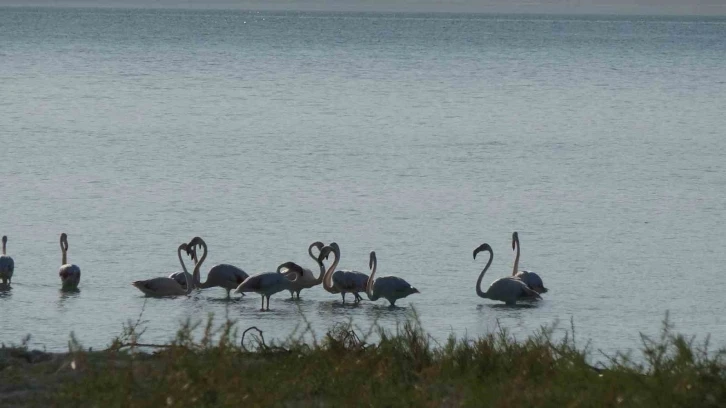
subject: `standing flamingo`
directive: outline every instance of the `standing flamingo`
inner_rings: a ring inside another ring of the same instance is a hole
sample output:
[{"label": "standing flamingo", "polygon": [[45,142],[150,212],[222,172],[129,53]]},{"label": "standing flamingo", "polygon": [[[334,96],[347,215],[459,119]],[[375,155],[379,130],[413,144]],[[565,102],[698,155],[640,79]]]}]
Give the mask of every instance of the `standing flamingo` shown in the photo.
[{"label": "standing flamingo", "polygon": [[371,274],[366,287],[366,293],[370,301],[378,300],[381,296],[390,302],[390,307],[394,307],[396,300],[403,298],[415,293],[420,293],[416,288],[412,287],[409,283],[402,279],[394,276],[387,276],[379,278],[374,281],[374,277],[377,267],[377,260],[375,251],[370,252],[369,268],[371,268]]},{"label": "standing flamingo", "polygon": [[488,244],[484,243],[474,250],[473,254],[474,260],[479,252],[486,251],[490,252],[490,257],[485,267],[480,274],[476,283],[476,292],[479,297],[502,301],[509,305],[514,305],[518,300],[536,298],[540,298],[539,294],[530,288],[522,281],[509,277],[501,278],[494,281],[485,293],[481,289],[481,284],[483,276],[490,266],[493,260],[493,250]]},{"label": "standing flamingo", "polygon": [[548,289],[543,286],[543,282],[539,275],[530,271],[518,271],[519,260],[520,256],[520,245],[518,235],[519,234],[515,231],[512,236],[512,249],[517,251],[514,263],[513,272],[512,276],[522,281],[535,291],[540,294],[548,292]]},{"label": "standing flamingo", "polygon": [[[291,299],[294,299],[294,294],[297,293],[297,298],[300,299],[300,293],[302,289],[308,289],[313,287],[322,283],[325,271],[323,263],[317,256],[313,254],[312,249],[316,247],[319,253],[325,245],[322,242],[316,241],[309,246],[308,251],[309,256],[318,264],[320,272],[318,277],[316,278],[311,270],[307,268],[302,268],[303,272],[303,275],[293,281],[290,291]],[[292,271],[284,272],[288,279],[294,279],[296,272]]]},{"label": "standing flamingo", "polygon": [[[138,289],[147,296],[152,297],[170,297],[190,294],[194,286],[194,282],[190,280],[183,261],[181,257],[181,251],[184,250],[188,253],[187,244],[183,243],[178,247],[177,252],[184,271],[181,275],[186,280],[184,285],[180,284],[174,279],[167,277],[161,277],[132,282],[132,285]],[[193,273],[197,273],[206,256],[205,252],[201,259],[195,265]]]},{"label": "standing flamingo", "polygon": [[345,293],[353,293],[355,297],[355,303],[358,303],[362,298],[358,292],[365,292],[368,279],[367,275],[358,271],[343,270],[335,271],[340,259],[340,249],[337,243],[334,242],[323,248],[318,258],[322,263],[322,259],[326,258],[330,252],[333,252],[335,259],[333,263],[327,270],[323,279],[323,285],[325,290],[331,293],[341,293],[343,304],[345,304]]},{"label": "standing flamingo", "polygon": [[293,282],[283,274],[279,272],[282,269],[287,269],[296,273],[298,279],[302,276],[303,272],[300,266],[292,262],[287,262],[282,264],[277,268],[277,272],[266,272],[253,275],[249,277],[236,288],[235,293],[253,292],[262,295],[262,306],[261,311],[265,311],[264,304],[267,297],[267,311],[269,311],[269,305],[270,297],[274,294],[286,290],[291,290]]},{"label": "standing flamingo", "polygon": [[14,262],[11,257],[6,255],[7,236],[2,236],[2,255],[0,255],[0,279],[3,285],[10,285],[14,270]]},{"label": "standing flamingo", "polygon": [[[229,264],[218,264],[211,268],[207,274],[207,278],[205,282],[200,282],[200,273],[193,277],[194,285],[198,288],[203,289],[213,287],[220,287],[226,290],[227,294],[227,298],[230,298],[230,291],[236,289],[243,281],[249,277],[247,273],[241,269]],[[194,237],[187,245],[188,251],[196,256],[196,247],[202,247],[206,256],[207,250],[207,246],[201,237]]]},{"label": "standing flamingo", "polygon": [[59,270],[59,275],[62,282],[62,290],[76,290],[79,283],[81,275],[81,270],[76,264],[67,264],[67,252],[69,247],[66,233],[62,233],[60,237],[60,243],[62,254],[62,264]]}]

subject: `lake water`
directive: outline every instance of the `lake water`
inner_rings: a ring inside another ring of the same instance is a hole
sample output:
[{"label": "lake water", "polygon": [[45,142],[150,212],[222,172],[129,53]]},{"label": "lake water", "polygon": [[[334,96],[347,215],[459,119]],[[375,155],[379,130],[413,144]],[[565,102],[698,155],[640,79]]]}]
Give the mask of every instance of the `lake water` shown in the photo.
[{"label": "lake water", "polygon": [[[640,333],[657,334],[667,310],[678,331],[702,337],[711,334],[713,344],[726,347],[726,279],[726,131],[726,20],[713,18],[509,16],[505,15],[276,13],[272,12],[2,8],[0,16],[0,233],[9,235],[8,252],[17,263],[12,290],[0,293],[0,343],[17,343],[28,333],[33,347],[64,351],[71,330],[85,346],[103,347],[144,309],[147,343],[168,341],[185,318],[230,317],[280,339],[290,334],[304,315],[320,335],[336,321],[393,327],[415,308],[426,330],[441,339],[450,334],[475,336],[494,330],[498,322],[520,338],[558,320],[563,330],[574,319],[578,338],[608,352],[638,347]],[[302,293],[302,302],[288,302],[286,292],[273,297],[270,312],[260,312],[258,295],[226,303],[223,289],[208,289],[187,298],[146,300],[129,282],[179,271],[175,247],[199,234],[210,245],[205,270],[217,263],[232,263],[251,273],[271,270],[288,259],[314,268],[305,251],[311,241],[338,242],[342,249],[341,267],[367,271],[369,250],[377,251],[380,274],[404,277],[421,291],[390,311],[382,301],[341,308],[340,299],[319,287]],[[551,291],[530,307],[510,308],[476,296],[473,285],[487,258],[472,260],[472,249],[487,241],[496,255],[483,284],[511,273],[513,257],[509,239],[518,230],[522,246],[521,268],[540,272]],[[69,233],[69,260],[83,269],[79,294],[60,293],[58,234]]]}]

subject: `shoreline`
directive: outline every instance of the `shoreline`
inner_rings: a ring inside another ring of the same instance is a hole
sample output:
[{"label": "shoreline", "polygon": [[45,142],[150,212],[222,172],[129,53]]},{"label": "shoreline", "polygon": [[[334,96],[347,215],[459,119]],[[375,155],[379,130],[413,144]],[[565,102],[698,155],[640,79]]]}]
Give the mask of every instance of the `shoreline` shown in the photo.
[{"label": "shoreline", "polygon": [[[573,332],[560,341],[552,341],[552,329],[543,328],[535,335],[517,342],[505,329],[474,339],[451,339],[444,344],[435,343],[415,320],[408,320],[393,332],[379,329],[379,342],[367,343],[368,335],[357,333],[351,325],[335,325],[325,335],[310,342],[303,340],[310,328],[293,335],[283,343],[267,343],[262,332],[254,326],[240,332],[232,320],[216,325],[211,317],[205,324],[188,322],[180,328],[175,339],[167,344],[145,344],[139,340],[144,332],[137,325],[124,327],[124,332],[105,350],[86,350],[72,337],[69,343],[69,352],[48,353],[20,346],[0,348],[0,406],[90,405],[173,406],[238,406],[241,401],[256,406],[342,406],[354,398],[360,404],[375,406],[478,406],[482,404],[493,406],[556,406],[561,405],[720,406],[726,402],[726,349],[708,351],[708,340],[698,345],[693,339],[672,333],[666,319],[659,339],[643,337],[642,352],[646,363],[636,363],[626,354],[611,356],[608,364],[594,366],[587,364],[588,346],[578,349]],[[196,340],[191,333],[198,327],[205,329],[202,337]]]}]

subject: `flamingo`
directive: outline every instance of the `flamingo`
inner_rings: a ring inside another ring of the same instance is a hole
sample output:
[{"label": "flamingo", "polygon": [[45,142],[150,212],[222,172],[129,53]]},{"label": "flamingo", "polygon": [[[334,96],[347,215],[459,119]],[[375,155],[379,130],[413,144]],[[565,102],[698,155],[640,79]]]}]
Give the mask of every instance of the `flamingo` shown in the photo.
[{"label": "flamingo", "polygon": [[518,235],[519,234],[515,231],[512,236],[512,249],[516,251],[516,256],[515,258],[512,276],[522,281],[535,291],[540,294],[548,292],[548,289],[543,286],[543,282],[539,275],[530,271],[518,271],[519,260],[520,256],[520,245]]},{"label": "flamingo", "polygon": [[14,270],[14,262],[11,257],[6,255],[7,236],[2,236],[2,255],[0,255],[0,277],[3,285],[10,285]]},{"label": "flamingo", "polygon": [[390,302],[390,307],[394,307],[396,300],[403,298],[415,293],[420,293],[416,288],[412,287],[409,283],[402,279],[394,276],[387,276],[379,278],[374,281],[374,277],[377,267],[377,260],[375,251],[370,252],[369,268],[371,268],[371,274],[366,287],[366,293],[370,301],[375,301],[382,297]]},{"label": "flamingo", "polygon": [[[212,267],[209,271],[205,282],[200,282],[200,273],[193,277],[194,285],[198,288],[203,289],[213,287],[220,287],[226,290],[227,294],[227,298],[230,298],[230,291],[236,289],[243,281],[249,277],[247,273],[241,269],[229,264],[219,264]],[[203,248],[206,255],[208,247],[201,237],[194,237],[187,245],[188,253],[196,258],[196,249],[198,246]],[[178,283],[180,277],[176,279]]]},{"label": "flamingo", "polygon": [[277,268],[277,272],[269,272],[259,273],[251,276],[246,279],[235,289],[235,293],[253,292],[262,295],[262,306],[261,311],[265,311],[264,304],[267,297],[267,311],[269,311],[269,305],[270,297],[274,294],[286,290],[291,290],[294,281],[292,281],[283,274],[279,272],[282,269],[287,269],[297,274],[297,280],[303,275],[303,271],[300,266],[292,262],[287,262],[282,264]]},{"label": "flamingo", "polygon": [[493,260],[493,253],[492,249],[488,244],[484,243],[474,250],[473,254],[474,260],[479,252],[486,251],[490,252],[490,257],[485,267],[480,274],[476,283],[476,292],[479,297],[502,301],[509,305],[514,305],[518,300],[534,298],[540,299],[539,294],[530,288],[522,281],[509,277],[501,278],[494,281],[485,293],[481,289],[481,282],[484,275],[490,266]]},{"label": "flamingo", "polygon": [[330,252],[334,252],[335,260],[326,272],[323,281],[323,285],[326,290],[331,293],[341,293],[343,304],[345,303],[345,293],[353,293],[355,297],[355,303],[358,303],[362,298],[358,292],[366,292],[366,286],[369,277],[363,273],[355,271],[344,270],[334,271],[340,259],[340,249],[337,243],[334,242],[323,248],[318,258],[322,263],[322,259],[327,257]]},{"label": "flamingo", "polygon": [[69,247],[66,233],[62,233],[60,237],[60,243],[62,254],[62,264],[59,270],[59,275],[62,282],[62,289],[67,290],[72,290],[77,289],[81,275],[81,270],[76,264],[67,264],[67,252]]},{"label": "flamingo", "polygon": [[[152,297],[170,297],[190,294],[194,286],[194,282],[190,280],[183,261],[181,257],[181,251],[184,250],[188,252],[186,243],[181,243],[177,250],[178,255],[184,271],[181,275],[186,281],[184,286],[180,284],[174,279],[167,277],[161,277],[132,282],[132,285],[138,289],[147,296]],[[206,251],[200,260],[195,265],[193,273],[197,273],[206,256]]]},{"label": "flamingo", "polygon": [[[306,268],[302,268],[304,274],[294,281],[290,291],[291,299],[294,299],[294,294],[297,293],[297,298],[300,299],[300,293],[302,289],[308,289],[313,287],[322,283],[325,271],[322,260],[320,260],[312,253],[312,249],[316,247],[319,253],[325,245],[322,242],[316,241],[309,246],[308,251],[309,256],[318,264],[320,271],[319,276],[316,278],[311,270]],[[293,279],[296,274],[294,271],[289,271],[284,273],[289,279]]]}]

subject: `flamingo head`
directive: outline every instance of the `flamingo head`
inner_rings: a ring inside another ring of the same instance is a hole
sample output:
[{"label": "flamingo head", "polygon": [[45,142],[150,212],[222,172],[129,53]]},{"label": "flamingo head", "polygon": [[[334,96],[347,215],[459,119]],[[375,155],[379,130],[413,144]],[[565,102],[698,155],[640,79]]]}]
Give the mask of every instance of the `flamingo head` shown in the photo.
[{"label": "flamingo head", "polygon": [[371,251],[370,254],[369,265],[369,269],[372,269],[375,262],[376,264],[377,260],[377,259],[375,251]]},{"label": "flamingo head", "polygon": [[318,262],[322,262],[323,258],[327,260],[329,255],[331,252],[335,254],[338,259],[340,255],[340,250],[338,244],[334,242],[324,247],[321,251],[318,257]]},{"label": "flamingo head", "polygon": [[3,236],[2,238],[2,242],[4,246],[7,242],[7,236]]},{"label": "flamingo head", "polygon": [[67,235],[66,233],[62,233],[60,237],[60,242],[64,250],[68,251],[68,246]]},{"label": "flamingo head", "polygon": [[485,243],[477,247],[473,252],[473,258],[476,259],[476,257],[479,252],[486,251],[493,253],[492,249],[490,245],[486,243]]},{"label": "flamingo head", "polygon": [[318,256],[318,262],[322,262],[323,260],[328,258],[328,256],[332,250],[330,247],[326,246],[324,247],[323,247]]},{"label": "flamingo head", "polygon": [[519,241],[518,234],[515,230],[512,235],[512,249],[514,250],[516,249],[516,245],[518,245]]},{"label": "flamingo head", "polygon": [[186,244],[187,246],[186,250],[185,250],[189,256],[191,256],[193,260],[196,255],[196,251],[197,247],[201,248],[204,246],[204,242],[201,237],[195,236],[190,242]]}]

